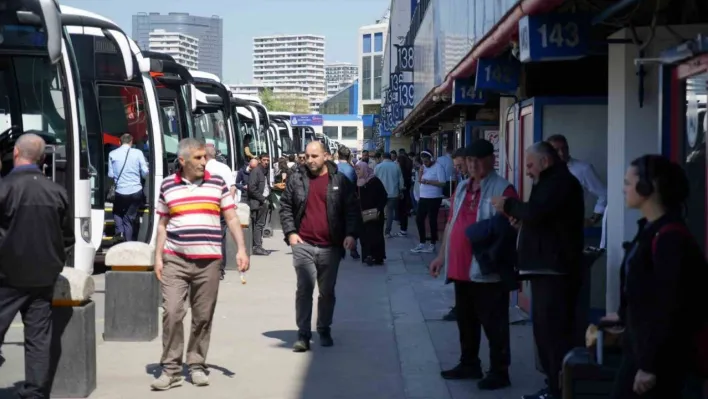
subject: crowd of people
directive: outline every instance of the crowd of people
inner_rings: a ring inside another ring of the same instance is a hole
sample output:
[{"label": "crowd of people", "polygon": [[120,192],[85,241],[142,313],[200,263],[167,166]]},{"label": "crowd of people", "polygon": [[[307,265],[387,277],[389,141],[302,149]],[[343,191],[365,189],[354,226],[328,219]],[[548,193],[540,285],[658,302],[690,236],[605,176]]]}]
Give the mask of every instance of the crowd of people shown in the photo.
[{"label": "crowd of people", "polygon": [[[474,379],[482,391],[510,387],[509,293],[527,279],[531,285],[534,345],[548,386],[524,399],[560,399],[563,389],[560,376],[565,355],[575,346],[580,346],[587,323],[587,287],[590,266],[585,255],[584,227],[598,224],[606,210],[606,191],[590,164],[570,157],[567,140],[560,135],[526,148],[524,165],[533,185],[527,200],[521,199],[513,184],[495,171],[495,147],[484,138],[435,159],[431,151],[362,153],[358,159],[344,146],[335,155],[320,141],[309,142],[304,153],[278,160],[272,187],[268,176],[269,154],[254,155],[236,177],[217,160],[215,148],[195,139],[183,139],[178,146],[179,169],[162,182],[156,212],[160,215],[155,252],[155,273],[160,283],[163,303],[161,373],[150,387],[163,391],[183,384],[182,366],[187,364],[193,385],[207,386],[206,359],[225,255],[222,242],[227,231],[237,244],[236,264],[241,273],[248,270],[250,262],[235,207],[239,201],[249,203],[254,233],[254,255],[268,255],[262,244],[262,233],[273,193],[280,200],[279,216],[285,240],[291,246],[296,277],[295,320],[298,329],[294,352],[310,351],[313,292],[318,289],[316,329],[321,347],[334,346],[331,330],[336,301],[335,289],[340,262],[347,254],[371,267],[386,264],[386,239],[408,236],[407,221],[414,213],[420,240],[411,252],[436,254],[428,266],[431,274],[455,285],[455,312],[460,344],[459,365],[440,373],[444,379]],[[626,205],[642,213],[635,238],[625,244],[626,253],[621,268],[621,306],[603,320],[623,337],[623,359],[616,376],[611,398],[681,398],[688,375],[706,376],[708,332],[701,290],[708,276],[704,252],[690,233],[680,212],[689,195],[689,183],[682,167],[660,155],[645,155],[632,162],[626,170],[623,187]],[[26,381],[19,391],[22,397],[47,398],[51,389],[51,303],[53,287],[74,239],[67,193],[62,187],[40,176],[44,143],[38,135],[24,134],[14,146],[14,168],[0,184],[0,345],[17,311],[25,321]],[[193,318],[185,358],[183,321],[188,294]],[[123,169],[131,154],[127,136],[124,151],[112,154],[113,167]],[[485,371],[479,356],[483,330],[489,344],[489,362]],[[128,179],[118,185],[116,196],[130,197],[134,188]],[[438,237],[438,213],[443,203],[448,209],[447,223]],[[39,223],[46,227],[29,238],[19,226]],[[586,216],[585,199],[588,193],[597,197],[591,215]],[[143,174],[142,161],[136,155],[133,174]],[[123,172],[113,174],[118,184]]]}]

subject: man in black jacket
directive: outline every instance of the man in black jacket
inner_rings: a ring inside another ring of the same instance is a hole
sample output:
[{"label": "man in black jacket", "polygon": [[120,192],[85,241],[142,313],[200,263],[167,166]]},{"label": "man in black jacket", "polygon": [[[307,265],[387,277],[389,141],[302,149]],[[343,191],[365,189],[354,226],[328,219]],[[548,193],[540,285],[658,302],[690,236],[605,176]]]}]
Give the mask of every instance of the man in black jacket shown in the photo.
[{"label": "man in black jacket", "polygon": [[21,312],[24,325],[25,347],[25,384],[18,390],[21,398],[49,398],[52,383],[50,373],[50,367],[52,302],[54,285],[66,262],[66,252],[74,243],[70,205],[66,190],[45,177],[38,166],[44,155],[45,143],[41,137],[28,133],[19,137],[13,151],[14,169],[4,178],[0,188],[0,340],[10,326],[17,312]]},{"label": "man in black jacket", "polygon": [[240,202],[248,204],[249,202],[247,189],[251,170],[255,169],[258,165],[258,160],[254,158],[250,160],[247,164],[240,168],[237,174],[236,181],[236,186],[240,193]]},{"label": "man in black jacket", "polygon": [[346,251],[354,248],[361,219],[361,212],[353,184],[341,173],[333,162],[325,160],[326,148],[320,141],[313,141],[306,147],[306,165],[299,168],[287,181],[286,188],[281,198],[280,219],[286,242],[292,247],[294,268],[297,276],[296,307],[296,320],[298,328],[298,338],[292,349],[296,352],[304,352],[310,349],[311,329],[312,299],[315,282],[319,290],[317,328],[322,346],[328,347],[334,345],[330,332],[335,303],[335,287],[339,263]]},{"label": "man in black jacket", "polygon": [[496,208],[510,216],[515,224],[520,226],[518,242],[518,269],[522,278],[531,279],[531,288],[534,337],[540,363],[547,376],[548,388],[532,395],[523,396],[527,399],[555,399],[561,396],[559,375],[564,357],[573,346],[573,334],[575,326],[575,307],[580,286],[580,273],[583,261],[584,235],[584,195],[582,186],[560,159],[551,145],[545,142],[539,142],[526,149],[526,162],[527,174],[535,181],[528,202],[510,198],[497,197],[492,200]]},{"label": "man in black jacket", "polygon": [[257,167],[251,170],[247,189],[249,204],[251,212],[251,223],[253,227],[253,255],[268,256],[269,252],[262,248],[262,237],[266,222],[269,206],[268,198],[270,194],[270,187],[267,174],[270,159],[268,153],[262,153],[259,157],[259,162]]}]

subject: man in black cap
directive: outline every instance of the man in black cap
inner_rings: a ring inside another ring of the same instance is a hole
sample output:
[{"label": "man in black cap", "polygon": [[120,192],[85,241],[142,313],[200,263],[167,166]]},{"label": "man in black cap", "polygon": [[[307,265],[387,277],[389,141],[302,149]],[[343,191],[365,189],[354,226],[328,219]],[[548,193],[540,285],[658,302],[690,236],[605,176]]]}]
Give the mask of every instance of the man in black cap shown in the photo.
[{"label": "man in black cap", "polygon": [[[509,292],[514,287],[513,264],[515,257],[515,231],[505,216],[494,209],[491,198],[502,195],[516,198],[516,190],[507,180],[497,174],[494,168],[494,147],[488,140],[479,139],[465,149],[465,160],[470,178],[459,183],[451,199],[451,211],[439,254],[430,264],[430,274],[436,278],[444,269],[445,277],[454,283],[461,351],[460,363],[452,369],[441,372],[444,379],[482,379],[477,383],[480,390],[493,390],[510,386],[508,368],[510,363],[509,320],[508,316]],[[479,353],[482,327],[489,342],[490,363],[488,375],[483,376]],[[468,235],[484,238],[478,242],[469,240]]]}]

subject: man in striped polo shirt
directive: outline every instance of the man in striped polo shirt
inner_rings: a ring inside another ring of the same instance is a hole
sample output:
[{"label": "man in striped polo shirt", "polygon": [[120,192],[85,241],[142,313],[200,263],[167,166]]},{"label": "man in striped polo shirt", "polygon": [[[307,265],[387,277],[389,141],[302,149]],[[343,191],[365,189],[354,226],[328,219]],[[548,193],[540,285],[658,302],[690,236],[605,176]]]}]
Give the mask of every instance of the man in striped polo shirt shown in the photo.
[{"label": "man in striped polo shirt", "polygon": [[234,200],[224,180],[219,176],[209,174],[205,169],[206,161],[205,145],[196,139],[188,138],[180,141],[178,149],[179,170],[162,181],[156,212],[161,216],[158,227],[155,257],[155,273],[160,282],[163,301],[163,350],[161,358],[162,375],[151,384],[153,390],[165,390],[181,385],[184,379],[181,374],[184,348],[183,319],[186,311],[184,301],[189,293],[192,319],[190,336],[186,358],[193,384],[197,386],[208,385],[205,360],[209,346],[211,326],[219,288],[222,237],[220,219],[222,214],[238,247],[236,259],[239,271],[246,271],[249,267],[249,259],[246,253],[243,233],[236,213]]}]

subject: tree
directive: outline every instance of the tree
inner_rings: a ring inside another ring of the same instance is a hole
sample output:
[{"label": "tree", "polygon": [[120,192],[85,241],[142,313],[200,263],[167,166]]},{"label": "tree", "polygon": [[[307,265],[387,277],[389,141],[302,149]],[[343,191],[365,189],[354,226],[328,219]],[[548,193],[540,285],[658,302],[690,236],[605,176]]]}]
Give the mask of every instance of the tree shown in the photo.
[{"label": "tree", "polygon": [[292,94],[279,93],[275,93],[270,89],[265,89],[260,94],[260,98],[263,104],[269,111],[278,112],[291,112],[297,114],[305,114],[310,113],[309,100],[305,97]]}]

